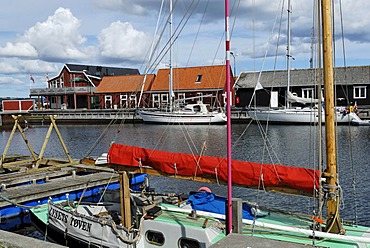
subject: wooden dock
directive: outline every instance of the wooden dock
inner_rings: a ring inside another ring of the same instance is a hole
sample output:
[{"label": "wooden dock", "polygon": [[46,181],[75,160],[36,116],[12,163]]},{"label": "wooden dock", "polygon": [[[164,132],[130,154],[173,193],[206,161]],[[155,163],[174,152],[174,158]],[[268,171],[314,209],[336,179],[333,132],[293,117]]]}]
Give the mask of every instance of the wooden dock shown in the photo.
[{"label": "wooden dock", "polygon": [[[64,194],[75,191],[83,190],[88,187],[93,187],[106,185],[109,183],[114,183],[118,181],[118,174],[113,172],[98,172],[80,176],[72,172],[77,169],[74,167],[69,167],[62,170],[53,172],[43,172],[35,174],[22,176],[19,174],[14,173],[11,175],[5,174],[0,176],[0,180],[3,186],[2,191],[0,194],[0,208],[10,206],[16,204],[22,204],[26,202],[32,201],[57,195]],[[40,184],[36,184],[37,179],[44,179],[46,183]],[[20,185],[25,183],[29,183],[26,185]]]},{"label": "wooden dock", "polygon": [[[109,123],[115,120],[119,122],[124,121],[128,123],[142,123],[142,118],[137,114],[135,109],[128,110],[116,109],[69,109],[65,110],[57,109],[49,110],[43,109],[45,110],[33,110],[26,113],[19,113],[26,117],[29,124],[47,124],[51,122],[49,116],[53,116],[57,120],[58,124],[93,124],[100,123],[102,124]],[[234,108],[231,113],[231,120],[234,122],[245,122],[251,119],[245,110]],[[0,116],[8,120],[3,122],[3,125],[11,125],[14,123],[9,115],[13,115],[17,113],[0,112]]]}]

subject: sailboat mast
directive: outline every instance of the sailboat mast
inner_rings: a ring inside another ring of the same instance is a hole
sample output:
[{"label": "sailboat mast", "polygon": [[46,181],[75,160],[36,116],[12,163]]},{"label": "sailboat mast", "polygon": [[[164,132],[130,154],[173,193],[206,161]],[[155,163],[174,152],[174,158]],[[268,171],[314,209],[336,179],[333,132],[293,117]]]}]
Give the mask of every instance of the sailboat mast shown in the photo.
[{"label": "sailboat mast", "polygon": [[229,27],[230,29],[229,20],[229,0],[225,0],[225,36],[226,60],[226,103],[227,125],[227,170],[228,174],[227,179],[228,192],[227,201],[227,234],[232,233],[232,176],[231,163],[232,159],[231,154],[231,115],[230,117],[231,109],[231,88],[230,83],[231,85],[230,79],[231,75],[230,68],[230,32]]},{"label": "sailboat mast", "polygon": [[344,233],[345,231],[340,220],[339,211],[339,204],[340,202],[337,181],[337,169],[336,146],[334,111],[334,87],[333,64],[333,50],[332,45],[333,41],[332,34],[332,25],[331,0],[322,0],[322,26],[323,56],[325,105],[325,121],[326,143],[326,160],[327,166],[326,171],[324,174],[329,192],[327,202],[327,212],[328,214],[326,226],[326,231],[332,233]]},{"label": "sailboat mast", "polygon": [[169,50],[170,55],[169,68],[170,68],[169,81],[169,98],[170,112],[172,112],[173,108],[173,74],[172,59],[173,54],[172,50],[173,46],[173,37],[172,39],[173,33],[173,29],[172,31],[173,26],[173,22],[172,15],[173,9],[172,0],[170,0],[170,39],[170,52]]},{"label": "sailboat mast", "polygon": [[290,28],[291,22],[291,2],[292,1],[288,0],[288,7],[287,12],[288,16],[287,21],[287,50],[286,54],[287,60],[287,87],[286,98],[286,102],[285,107],[288,107],[289,102],[288,99],[288,94],[290,91],[290,87],[291,61],[290,47],[291,37],[291,26]]}]

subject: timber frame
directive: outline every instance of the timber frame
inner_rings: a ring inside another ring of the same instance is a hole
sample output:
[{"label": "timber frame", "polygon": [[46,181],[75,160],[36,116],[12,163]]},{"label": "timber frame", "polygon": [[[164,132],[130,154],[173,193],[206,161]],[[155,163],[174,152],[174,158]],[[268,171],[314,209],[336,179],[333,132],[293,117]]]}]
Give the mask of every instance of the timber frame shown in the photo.
[{"label": "timber frame", "polygon": [[[16,170],[17,167],[22,165],[29,164],[31,165],[32,169],[38,169],[43,162],[45,162],[44,155],[45,150],[51,134],[52,130],[55,129],[58,138],[60,142],[66,156],[69,164],[73,164],[74,162],[70,155],[62,137],[56,124],[54,116],[50,115],[49,117],[51,122],[45,138],[40,152],[38,156],[36,154],[31,146],[31,145],[25,134],[28,127],[23,129],[20,124],[20,119],[24,117],[20,116],[14,116],[13,114],[14,125],[2,155],[0,157],[0,170],[4,171],[7,170]],[[18,129],[23,139],[26,144],[31,155],[28,159],[18,161],[6,162],[7,157],[7,153],[9,149],[15,133]],[[47,164],[51,161],[47,160]]]}]

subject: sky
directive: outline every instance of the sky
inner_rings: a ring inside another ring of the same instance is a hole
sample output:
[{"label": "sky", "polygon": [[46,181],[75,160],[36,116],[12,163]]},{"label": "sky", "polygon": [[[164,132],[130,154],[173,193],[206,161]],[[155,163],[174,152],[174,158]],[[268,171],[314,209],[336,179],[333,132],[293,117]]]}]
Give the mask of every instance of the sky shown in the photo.
[{"label": "sky", "polygon": [[[157,69],[167,67],[170,63],[169,55],[162,55],[161,51],[169,51],[164,46],[169,41],[169,31],[163,27],[168,23],[169,0],[150,0],[31,0],[13,0],[2,5],[0,27],[0,97],[28,97],[30,88],[46,88],[46,74],[50,78],[57,76],[65,63],[135,68],[139,69],[141,73],[156,73]],[[265,70],[286,69],[287,27],[287,0],[230,0],[230,15],[231,49],[233,53],[231,64],[234,73]],[[171,64],[176,67],[216,65],[225,64],[224,0],[173,0],[173,27],[174,41]],[[370,65],[370,20],[368,16],[370,9],[370,0],[334,0],[335,64],[337,66]],[[309,68],[311,59],[316,52],[316,46],[312,46],[313,34],[317,33],[313,26],[314,15],[312,1],[302,0],[292,0],[290,53],[292,57],[291,68]],[[34,84],[30,79],[32,74]]]}]

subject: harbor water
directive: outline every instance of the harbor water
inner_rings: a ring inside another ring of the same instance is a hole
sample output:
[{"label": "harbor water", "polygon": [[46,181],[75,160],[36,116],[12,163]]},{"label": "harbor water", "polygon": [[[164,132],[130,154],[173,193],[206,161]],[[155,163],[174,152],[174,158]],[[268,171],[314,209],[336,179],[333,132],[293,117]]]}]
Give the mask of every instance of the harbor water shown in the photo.
[{"label": "harbor water", "polygon": [[[113,125],[108,128],[104,125],[58,125],[59,130],[72,157],[78,159],[88,156],[97,156],[108,151],[110,144],[114,142],[168,151],[200,154],[202,149],[204,155],[226,157],[226,125],[155,125],[139,123],[134,124]],[[253,124],[232,124],[232,153],[233,159],[267,163],[271,163],[310,168],[317,168],[318,161],[317,154],[317,128],[306,125],[295,126],[289,125],[280,125],[260,126]],[[363,225],[370,226],[370,211],[368,202],[370,202],[370,182],[368,178],[368,167],[370,163],[370,128],[365,126],[337,126],[338,133],[337,140],[338,152],[339,182],[343,192],[343,200],[341,204],[341,218]],[[298,211],[302,213],[312,215],[315,203],[312,198],[292,196],[266,192],[261,190],[233,187],[233,196],[256,203],[260,206],[291,211]],[[205,185],[198,182],[152,176],[150,178],[151,187],[161,192],[169,192],[186,193],[194,191],[203,186],[207,186],[217,194],[227,196],[227,186],[214,184]],[[25,134],[35,152],[39,152],[42,146],[49,126],[41,124],[27,127]],[[65,158],[64,152],[54,130],[48,142],[44,157],[52,157]],[[30,155],[28,149],[19,132],[16,132],[7,154],[17,154]],[[38,237],[38,233],[33,230],[26,216],[19,221],[18,229],[25,231],[29,235]],[[0,152],[3,153],[12,129],[0,130]],[[1,228],[5,229],[6,224],[2,223]],[[266,131],[266,139],[261,138]]]}]

